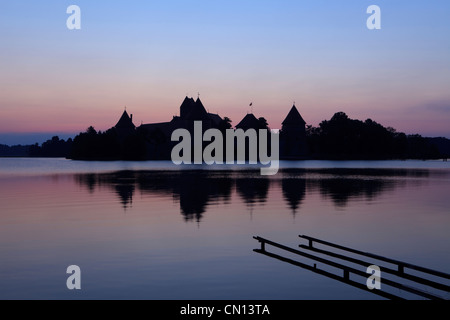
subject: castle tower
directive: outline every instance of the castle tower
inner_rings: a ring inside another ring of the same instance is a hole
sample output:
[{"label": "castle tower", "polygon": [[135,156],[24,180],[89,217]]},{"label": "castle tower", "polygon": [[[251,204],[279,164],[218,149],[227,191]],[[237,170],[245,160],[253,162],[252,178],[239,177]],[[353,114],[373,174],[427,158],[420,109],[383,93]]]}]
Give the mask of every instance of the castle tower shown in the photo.
[{"label": "castle tower", "polygon": [[208,116],[208,114],[199,97],[194,104],[193,102],[190,112],[187,114],[186,118],[187,120],[196,121],[208,121],[210,120]]},{"label": "castle tower", "polygon": [[120,119],[116,125],[115,128],[119,137],[119,139],[122,139],[135,132],[136,127],[135,126],[132,121],[132,114],[130,117],[128,114],[126,110],[125,110]]},{"label": "castle tower", "polygon": [[257,118],[251,113],[249,113],[236,125],[236,129],[242,129],[245,131],[249,129],[253,129],[258,130],[259,128],[259,122]]},{"label": "castle tower", "polygon": [[295,105],[293,106],[285,119],[282,123],[282,128],[280,132],[280,156],[285,159],[300,159],[304,158],[307,153],[306,136],[306,132],[305,127],[306,123],[300,114]]},{"label": "castle tower", "polygon": [[188,98],[187,95],[180,107],[180,116],[182,119],[186,119],[189,114],[193,108],[193,107],[195,104],[195,102],[193,98]]}]

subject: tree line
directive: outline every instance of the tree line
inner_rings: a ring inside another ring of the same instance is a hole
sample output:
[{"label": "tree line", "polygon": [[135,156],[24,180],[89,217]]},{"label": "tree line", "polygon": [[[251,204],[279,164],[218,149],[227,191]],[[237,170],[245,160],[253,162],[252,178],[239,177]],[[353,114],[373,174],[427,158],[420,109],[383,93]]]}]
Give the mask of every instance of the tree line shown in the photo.
[{"label": "tree line", "polygon": [[[307,126],[306,131],[306,138],[310,157],[317,159],[371,159],[375,160],[380,159],[435,159],[449,157],[429,138],[425,138],[418,134],[410,135],[401,132],[397,132],[394,128],[388,127],[384,127],[380,124],[370,119],[363,121],[349,118],[344,112],[338,112],[329,120],[325,120],[320,123],[318,127]],[[450,140],[446,139],[448,144]]]},{"label": "tree line", "polygon": [[[349,160],[353,159],[370,160],[393,159],[433,159],[448,158],[450,154],[450,140],[445,138],[426,138],[417,134],[407,135],[390,127],[385,127],[370,119],[363,121],[349,118],[344,112],[336,112],[330,120],[324,120],[316,127],[308,125],[306,129],[307,154],[309,159],[322,159]],[[103,131],[97,131],[91,126],[84,132],[79,133],[74,139],[63,140],[56,136],[40,145],[12,146],[0,145],[0,156],[47,157],[63,157],[78,160],[145,160],[147,152],[146,147],[146,141],[148,137],[144,129],[138,128],[131,134],[125,138],[121,139],[114,128]],[[231,120],[227,118],[222,125],[224,129],[231,128]],[[260,118],[261,126],[267,127],[267,120]]]}]

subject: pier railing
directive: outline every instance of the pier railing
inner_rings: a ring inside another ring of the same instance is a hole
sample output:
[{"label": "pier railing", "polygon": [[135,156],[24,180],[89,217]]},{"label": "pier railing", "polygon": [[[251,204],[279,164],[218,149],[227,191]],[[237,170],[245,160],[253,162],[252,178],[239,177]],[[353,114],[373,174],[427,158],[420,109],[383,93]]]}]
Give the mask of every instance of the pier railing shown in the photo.
[{"label": "pier railing", "polygon": [[[351,279],[351,275],[361,276],[366,280],[370,275],[363,271],[343,263],[350,263],[367,267],[374,265],[378,266],[383,276],[381,280],[382,284],[405,291],[420,297],[433,300],[444,300],[442,294],[447,295],[450,293],[450,286],[440,281],[433,280],[407,273],[405,269],[409,269],[433,276],[444,281],[450,279],[449,274],[412,264],[400,261],[346,247],[304,235],[300,235],[299,237],[308,241],[308,245],[300,244],[299,247],[307,251],[292,248],[258,236],[253,238],[261,244],[261,248],[253,251],[276,259],[311,271],[347,284],[365,291],[373,293],[388,299],[405,299],[400,296],[384,290],[370,289],[367,285]],[[286,252],[332,267],[338,270],[338,274],[319,268],[315,262],[313,265],[284,256],[267,250],[268,245]],[[371,262],[315,247],[314,243],[356,255],[395,265],[398,268],[394,269]],[[435,289],[441,291],[437,293],[424,290],[410,285],[389,279],[384,276],[385,273],[393,275],[401,279],[405,279],[412,283],[424,285]],[[338,260],[332,260],[312,254],[311,252],[334,258]]]}]

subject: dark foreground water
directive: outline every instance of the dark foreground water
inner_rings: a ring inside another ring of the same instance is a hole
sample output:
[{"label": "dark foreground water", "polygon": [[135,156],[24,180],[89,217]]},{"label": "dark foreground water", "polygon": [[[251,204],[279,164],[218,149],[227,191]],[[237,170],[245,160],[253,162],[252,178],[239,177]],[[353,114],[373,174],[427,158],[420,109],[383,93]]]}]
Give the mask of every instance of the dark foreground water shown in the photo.
[{"label": "dark foreground water", "polygon": [[[276,176],[262,177],[257,170],[229,170],[195,167],[179,170],[168,163],[144,163],[120,162],[102,163],[76,162],[60,159],[0,159],[0,299],[286,299],[380,299],[376,295],[309,271],[254,252],[260,246],[253,236],[260,236],[297,249],[302,240],[297,235],[304,234],[350,247],[450,273],[450,164],[442,162],[302,162],[282,163],[283,167]],[[66,288],[66,268],[77,264],[81,269],[81,290],[71,291]],[[307,258],[298,257],[299,261],[312,264]],[[409,296],[400,290],[394,289],[395,294]]]}]

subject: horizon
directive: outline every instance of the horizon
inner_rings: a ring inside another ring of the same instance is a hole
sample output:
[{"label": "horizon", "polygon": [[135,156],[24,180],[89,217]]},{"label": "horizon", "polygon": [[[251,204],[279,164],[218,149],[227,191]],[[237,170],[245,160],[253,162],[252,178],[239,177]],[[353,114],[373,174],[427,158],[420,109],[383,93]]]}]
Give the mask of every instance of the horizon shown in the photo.
[{"label": "horizon", "polygon": [[[40,145],[55,136],[59,137],[60,139],[67,140],[70,138],[74,139],[77,135],[84,132],[91,126],[97,131],[101,131],[103,132],[114,127],[115,123],[108,128],[100,129],[93,125],[88,126],[83,130],[76,132],[26,132],[0,133],[0,145],[14,146],[19,145],[33,145],[37,143]],[[443,138],[450,139],[449,137],[443,136],[425,136],[421,135],[425,138]],[[414,135],[420,133],[414,132],[402,132],[408,135]],[[386,128],[388,128],[381,123],[380,123],[374,119],[370,119]],[[348,117],[354,120],[364,121],[368,119],[354,119],[350,116]],[[269,128],[273,131],[277,131],[281,129],[280,128]],[[235,125],[243,119],[241,119],[231,126],[235,129]],[[332,116],[328,119],[324,119],[321,121],[329,121]],[[125,110],[130,116],[134,114]],[[140,124],[133,123],[139,128]],[[142,124],[150,124],[145,122]],[[119,116],[116,123],[120,118]],[[312,126],[317,128],[318,126]],[[268,121],[270,120],[266,118]],[[264,117],[263,115],[260,116]]]},{"label": "horizon", "polygon": [[12,145],[41,143],[56,135],[61,138],[80,133],[90,126],[103,132],[116,124],[125,107],[134,116],[134,124],[164,122],[179,114],[179,107],[185,96],[200,97],[208,111],[231,119],[234,127],[250,110],[258,117],[266,117],[271,128],[278,129],[294,102],[307,123],[316,127],[339,111],[345,112],[350,118],[360,120],[371,119],[382,125],[407,134],[419,134],[425,137],[450,137],[450,95],[448,91],[450,59],[450,48],[448,44],[450,3],[436,0],[425,6],[419,1],[375,1],[382,11],[381,30],[368,30],[366,9],[373,1],[347,1],[343,3],[288,1],[282,3],[252,0],[220,2],[171,0],[160,3],[140,3],[74,0],[81,9],[81,30],[68,30],[66,9],[72,2],[33,1],[18,1],[3,3],[0,12],[0,25],[3,34],[0,55],[0,84],[4,89],[0,96],[0,144]]}]

